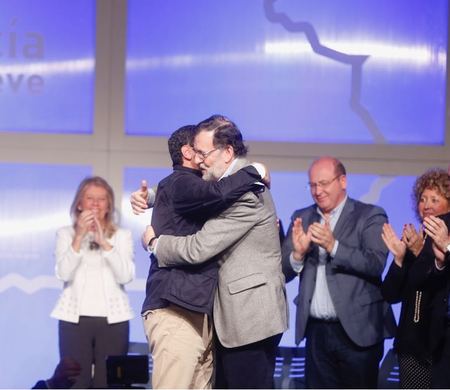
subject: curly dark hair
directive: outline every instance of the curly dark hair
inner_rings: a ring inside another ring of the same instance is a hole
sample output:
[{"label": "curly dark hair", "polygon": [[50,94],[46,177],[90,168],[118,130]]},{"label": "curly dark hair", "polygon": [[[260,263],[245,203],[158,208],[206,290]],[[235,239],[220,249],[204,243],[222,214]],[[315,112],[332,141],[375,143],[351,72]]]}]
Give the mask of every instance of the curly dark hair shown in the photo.
[{"label": "curly dark hair", "polygon": [[193,145],[193,142],[196,131],[196,125],[187,125],[178,129],[172,133],[168,140],[168,147],[173,166],[182,165],[183,161],[181,148],[185,145]]},{"label": "curly dark hair", "polygon": [[246,157],[249,148],[244,144],[242,134],[236,124],[225,116],[216,114],[204,120],[198,124],[196,134],[200,133],[202,131],[214,131],[213,144],[215,148],[224,148],[227,146],[232,146],[236,157]]},{"label": "curly dark hair", "polygon": [[445,198],[446,198],[450,206],[450,177],[447,171],[443,169],[439,168],[432,168],[427,171],[417,178],[413,186],[412,198],[414,211],[419,221],[421,220],[419,212],[419,204],[421,197],[423,193],[426,189],[431,189],[436,191]]}]

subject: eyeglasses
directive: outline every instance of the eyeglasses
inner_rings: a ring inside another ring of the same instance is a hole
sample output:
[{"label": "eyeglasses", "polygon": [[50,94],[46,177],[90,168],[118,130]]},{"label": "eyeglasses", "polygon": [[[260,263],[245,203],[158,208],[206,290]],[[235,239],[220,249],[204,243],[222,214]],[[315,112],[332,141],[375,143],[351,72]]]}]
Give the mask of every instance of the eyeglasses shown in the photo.
[{"label": "eyeglasses", "polygon": [[193,150],[198,156],[201,160],[204,160],[210,156],[214,151],[219,150],[219,148],[215,148],[207,152],[203,152],[198,150],[194,148],[193,149]]},{"label": "eyeglasses", "polygon": [[333,181],[341,177],[343,175],[338,175],[333,178],[334,179],[328,180],[323,180],[316,183],[311,183],[311,182],[307,184],[307,188],[311,190],[312,191],[316,191],[319,187],[323,189],[324,189],[330,186]]}]

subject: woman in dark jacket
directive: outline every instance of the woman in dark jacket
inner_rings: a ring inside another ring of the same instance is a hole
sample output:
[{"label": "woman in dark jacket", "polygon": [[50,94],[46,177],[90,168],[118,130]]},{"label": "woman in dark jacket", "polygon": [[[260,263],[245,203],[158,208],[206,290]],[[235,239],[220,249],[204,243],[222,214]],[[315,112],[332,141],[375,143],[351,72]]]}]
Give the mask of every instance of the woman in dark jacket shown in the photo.
[{"label": "woman in dark jacket", "polygon": [[[432,241],[431,237],[426,240],[421,228],[417,232],[412,224],[405,225],[400,240],[390,225],[386,224],[383,228],[382,238],[389,249],[394,256],[394,260],[391,265],[382,286],[382,292],[385,299],[392,304],[402,302],[399,325],[394,343],[394,347],[398,356],[401,388],[431,388],[432,354],[430,342],[430,335],[433,301],[437,293],[442,287],[435,278],[429,277],[435,267],[434,262],[435,257],[432,247]],[[450,212],[450,188],[449,175],[445,170],[433,169],[418,177],[414,185],[413,196],[416,213],[420,221],[430,217],[444,214]]]},{"label": "woman in dark jacket", "polygon": [[431,388],[450,388],[450,308],[449,304],[450,288],[450,212],[437,218],[431,217],[425,218],[424,223],[425,231],[427,238],[423,252],[428,252],[432,251],[433,254],[428,256],[428,263],[427,267],[420,271],[426,275],[428,284],[433,286],[434,292],[431,304],[431,318],[429,338],[432,357],[432,375]]}]

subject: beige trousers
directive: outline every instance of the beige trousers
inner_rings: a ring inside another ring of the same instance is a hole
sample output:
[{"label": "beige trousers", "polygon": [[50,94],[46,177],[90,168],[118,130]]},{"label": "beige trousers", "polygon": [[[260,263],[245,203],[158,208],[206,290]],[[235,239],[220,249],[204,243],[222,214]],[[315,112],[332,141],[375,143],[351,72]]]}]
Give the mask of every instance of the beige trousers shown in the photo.
[{"label": "beige trousers", "polygon": [[153,360],[152,389],[165,389],[170,388],[211,389],[213,373],[212,328],[207,315],[187,310],[175,305],[170,305],[169,307],[148,311],[143,314],[143,320],[145,332]]}]

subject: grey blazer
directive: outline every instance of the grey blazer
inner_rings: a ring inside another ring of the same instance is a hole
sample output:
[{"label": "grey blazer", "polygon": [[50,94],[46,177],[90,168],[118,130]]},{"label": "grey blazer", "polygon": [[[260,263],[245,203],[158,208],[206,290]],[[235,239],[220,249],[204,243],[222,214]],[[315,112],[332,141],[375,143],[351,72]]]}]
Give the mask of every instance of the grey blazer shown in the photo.
[{"label": "grey blazer", "polygon": [[[383,299],[380,288],[382,275],[386,262],[388,251],[382,240],[381,235],[382,226],[387,220],[386,214],[382,208],[348,198],[333,232],[339,243],[335,258],[330,257],[326,267],[326,275],[328,287],[339,319],[347,334],[353,342],[362,347],[374,345],[383,339],[393,337],[395,329],[395,321],[391,307]],[[311,251],[306,255],[303,269],[300,274],[299,294],[295,300],[297,306],[296,321],[296,342],[299,343],[304,338],[310,310],[311,301],[315,286],[318,258],[318,245],[313,245]],[[292,251],[292,222],[298,217],[302,218],[303,229],[307,229],[309,225],[321,219],[315,205],[295,211],[292,216],[286,239],[283,244],[283,271],[288,281],[298,275],[292,269],[289,258]]]},{"label": "grey blazer", "polygon": [[[285,331],[288,325],[288,308],[286,300],[285,281],[282,271],[280,245],[274,205],[268,189],[259,194],[247,193],[217,217],[207,221],[201,230],[194,235],[179,237],[161,235],[157,243],[156,256],[161,267],[201,263],[209,260],[218,261],[220,265],[218,286],[216,292],[213,311],[215,329],[221,343],[226,347],[236,347],[262,340]],[[243,159],[238,159],[234,167],[234,171],[250,163]]]}]

